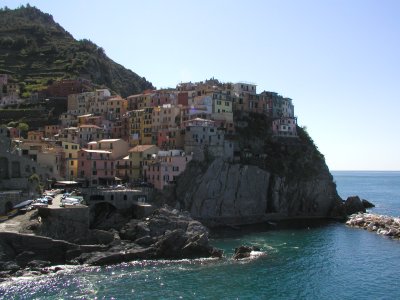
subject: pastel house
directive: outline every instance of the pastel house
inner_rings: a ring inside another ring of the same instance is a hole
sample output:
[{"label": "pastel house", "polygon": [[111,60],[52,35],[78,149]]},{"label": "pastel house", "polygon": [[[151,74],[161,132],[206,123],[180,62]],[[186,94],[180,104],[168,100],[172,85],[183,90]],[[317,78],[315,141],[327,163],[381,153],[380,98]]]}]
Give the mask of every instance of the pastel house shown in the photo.
[{"label": "pastel house", "polygon": [[175,183],[178,176],[185,170],[187,165],[192,159],[192,155],[188,155],[182,150],[171,150],[167,151],[159,151],[156,157],[152,162],[148,164],[146,171],[146,176],[147,182],[152,183],[155,189],[162,190],[167,186]]}]

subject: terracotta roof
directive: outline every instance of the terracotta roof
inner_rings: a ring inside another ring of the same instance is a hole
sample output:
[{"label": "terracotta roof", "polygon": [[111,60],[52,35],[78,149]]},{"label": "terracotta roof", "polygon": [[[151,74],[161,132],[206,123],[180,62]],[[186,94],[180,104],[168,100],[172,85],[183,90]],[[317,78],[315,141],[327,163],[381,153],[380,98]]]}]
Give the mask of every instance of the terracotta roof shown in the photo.
[{"label": "terracotta roof", "polygon": [[156,147],[156,145],[138,145],[128,151],[130,152],[142,152],[152,148],[152,147]]}]

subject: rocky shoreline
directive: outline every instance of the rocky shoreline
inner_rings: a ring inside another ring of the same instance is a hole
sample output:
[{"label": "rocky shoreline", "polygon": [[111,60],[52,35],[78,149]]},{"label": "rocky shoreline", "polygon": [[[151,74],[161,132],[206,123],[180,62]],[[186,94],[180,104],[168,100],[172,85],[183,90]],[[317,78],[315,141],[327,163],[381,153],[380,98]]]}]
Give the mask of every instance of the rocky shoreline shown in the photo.
[{"label": "rocky shoreline", "polygon": [[[210,245],[209,240],[209,231],[201,222],[192,218],[190,213],[164,206],[156,210],[149,216],[142,219],[132,219],[118,230],[112,229],[107,231],[94,229],[89,230],[90,234],[82,235],[82,239],[70,240],[52,236],[52,232],[40,229],[57,227],[54,220],[42,218],[40,222],[36,215],[26,216],[30,221],[22,222],[13,232],[7,231],[0,232],[0,282],[16,276],[37,275],[54,273],[62,270],[62,265],[78,265],[101,266],[121,263],[144,259],[187,259],[212,257],[217,258],[223,258],[223,251]],[[351,216],[346,225],[363,228],[400,239],[400,220],[384,216],[379,216],[368,214],[357,214]],[[342,209],[348,214],[359,212],[365,212],[365,207],[374,205],[354,195],[342,203]],[[242,246],[236,249],[233,259],[240,259],[252,257],[253,253],[259,254],[260,250],[249,246]],[[277,223],[271,223],[273,228],[277,226]],[[235,226],[232,230],[242,230]],[[270,222],[261,222],[266,225]]]},{"label": "rocky shoreline", "polygon": [[32,234],[26,234],[15,232],[0,232],[0,281],[15,276],[48,274],[62,270],[55,265],[90,265],[97,266],[121,263],[139,259],[174,259],[212,257],[221,258],[223,254],[222,250],[214,248],[209,244],[208,229],[199,222],[192,219],[188,213],[185,213],[166,207],[155,210],[152,215],[141,220],[133,219],[120,230],[111,232],[102,232],[111,237],[107,243],[100,245],[83,245]]},{"label": "rocky shoreline", "polygon": [[346,224],[348,226],[357,228],[361,228],[368,231],[375,232],[380,235],[386,236],[395,239],[400,239],[400,217],[394,217],[383,215],[379,215],[367,213],[358,213],[350,216]]}]

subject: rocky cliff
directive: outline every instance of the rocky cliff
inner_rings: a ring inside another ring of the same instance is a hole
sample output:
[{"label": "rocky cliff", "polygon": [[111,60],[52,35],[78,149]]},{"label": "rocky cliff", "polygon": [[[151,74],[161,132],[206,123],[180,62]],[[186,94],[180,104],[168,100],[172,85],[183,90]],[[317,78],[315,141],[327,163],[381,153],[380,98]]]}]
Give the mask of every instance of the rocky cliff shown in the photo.
[{"label": "rocky cliff", "polygon": [[278,220],[294,218],[315,218],[340,217],[344,216],[342,201],[337,193],[335,184],[322,156],[304,129],[298,128],[299,138],[273,138],[269,129],[270,120],[266,117],[254,115],[241,115],[235,121],[243,125],[238,129],[238,141],[237,162],[228,161],[221,158],[216,158],[206,162],[191,164],[178,181],[175,196],[180,207],[189,211],[193,216],[209,225],[228,224],[248,224],[262,222],[268,220]]}]

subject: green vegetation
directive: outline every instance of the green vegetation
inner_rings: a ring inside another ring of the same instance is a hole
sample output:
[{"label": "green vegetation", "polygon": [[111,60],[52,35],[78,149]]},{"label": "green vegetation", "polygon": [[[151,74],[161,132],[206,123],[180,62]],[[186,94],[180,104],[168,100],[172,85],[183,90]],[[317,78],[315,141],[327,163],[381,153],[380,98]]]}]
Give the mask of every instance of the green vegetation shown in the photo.
[{"label": "green vegetation", "polygon": [[298,138],[273,137],[271,127],[272,120],[263,115],[255,114],[241,116],[239,112],[235,118],[236,123],[241,122],[247,125],[237,128],[239,145],[242,157],[241,161],[250,164],[254,164],[271,172],[284,177],[289,180],[306,180],[320,174],[326,174],[322,170],[326,169],[325,159],[305,129],[301,127],[297,127]]},{"label": "green vegetation", "polygon": [[0,10],[0,73],[10,74],[19,82],[25,82],[21,89],[21,96],[28,97],[33,92],[44,89],[55,80],[81,77],[89,79],[97,85],[108,87],[117,93],[125,97],[153,87],[146,79],[127,69],[108,58],[103,49],[87,39],[76,41],[72,35],[62,28],[58,23],[54,22],[53,17],[29,5],[13,10],[5,8]]}]

